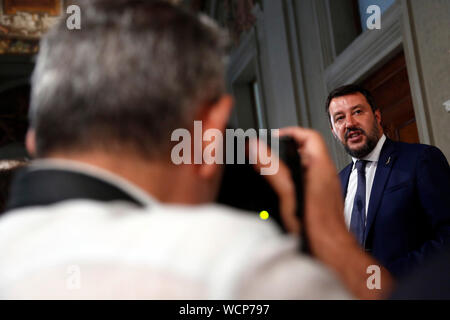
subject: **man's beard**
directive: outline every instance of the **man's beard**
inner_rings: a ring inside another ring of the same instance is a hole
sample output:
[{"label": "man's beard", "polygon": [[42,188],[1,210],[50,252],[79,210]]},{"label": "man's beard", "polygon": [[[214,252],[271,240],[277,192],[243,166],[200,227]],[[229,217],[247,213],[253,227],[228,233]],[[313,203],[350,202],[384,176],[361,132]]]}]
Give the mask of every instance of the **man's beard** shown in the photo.
[{"label": "man's beard", "polygon": [[[369,135],[363,129],[359,128],[349,128],[344,137],[345,142],[341,142],[345,149],[348,154],[355,158],[361,159],[370,153],[376,146],[378,142],[379,138],[379,130],[377,126],[376,122],[375,122]],[[366,136],[367,140],[363,146],[358,149],[351,149],[346,142],[348,137],[351,133],[357,131],[359,131],[362,135]]]}]

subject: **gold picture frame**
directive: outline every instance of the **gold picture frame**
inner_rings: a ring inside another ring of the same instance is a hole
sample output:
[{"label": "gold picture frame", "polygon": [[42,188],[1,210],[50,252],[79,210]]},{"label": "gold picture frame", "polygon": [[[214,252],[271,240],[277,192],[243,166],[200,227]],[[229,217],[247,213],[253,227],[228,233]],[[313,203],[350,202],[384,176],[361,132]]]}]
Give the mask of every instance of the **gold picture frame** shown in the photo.
[{"label": "gold picture frame", "polygon": [[61,0],[3,0],[3,8],[4,14],[13,15],[19,12],[42,13],[46,13],[52,16],[57,16],[61,14]]}]

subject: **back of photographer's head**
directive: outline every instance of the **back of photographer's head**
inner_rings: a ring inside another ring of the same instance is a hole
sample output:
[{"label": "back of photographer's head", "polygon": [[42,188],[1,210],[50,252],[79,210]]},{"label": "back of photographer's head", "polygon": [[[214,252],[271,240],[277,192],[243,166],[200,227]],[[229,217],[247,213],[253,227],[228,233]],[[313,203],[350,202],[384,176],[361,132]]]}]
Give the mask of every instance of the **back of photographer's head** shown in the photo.
[{"label": "back of photographer's head", "polygon": [[32,92],[30,118],[31,129],[36,134],[32,144],[37,157],[45,157],[56,152],[88,152],[92,150],[119,153],[125,149],[133,150],[148,159],[169,153],[171,132],[177,128],[191,128],[194,120],[203,109],[216,103],[224,95],[224,66],[226,58],[227,35],[213,23],[163,1],[111,0],[90,0],[81,2],[81,30],[69,30],[64,19],[43,38],[32,80]]}]

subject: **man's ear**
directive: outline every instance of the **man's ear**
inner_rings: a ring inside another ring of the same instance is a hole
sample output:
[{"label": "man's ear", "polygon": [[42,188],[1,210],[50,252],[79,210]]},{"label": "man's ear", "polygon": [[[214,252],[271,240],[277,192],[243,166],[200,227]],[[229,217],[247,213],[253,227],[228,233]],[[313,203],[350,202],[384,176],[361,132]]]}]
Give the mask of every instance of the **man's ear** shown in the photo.
[{"label": "man's ear", "polygon": [[380,109],[378,109],[374,111],[375,118],[377,119],[377,123],[381,126],[381,113]]},{"label": "man's ear", "polygon": [[36,155],[36,137],[34,129],[29,128],[26,135],[26,148],[30,156],[35,157]]},{"label": "man's ear", "polygon": [[329,119],[329,123],[330,129],[334,138],[338,140],[339,140],[334,130],[333,124],[332,124],[330,120]]},{"label": "man's ear", "polygon": [[212,105],[208,106],[203,114],[202,120],[203,122],[203,126],[204,130],[210,128],[215,128],[224,131],[229,120],[234,102],[233,97],[227,94],[222,96],[219,100]]},{"label": "man's ear", "polygon": [[330,116],[329,112],[327,112],[328,121],[330,128],[331,131],[334,137],[334,138],[338,139],[336,133],[335,135],[333,124],[331,118],[331,114]]},{"label": "man's ear", "polygon": [[374,114],[378,128],[380,132],[380,138],[384,131],[382,119],[381,113],[380,109],[378,109],[374,111]]},{"label": "man's ear", "polygon": [[[216,153],[219,148],[225,152],[224,144],[225,130],[229,120],[234,102],[234,100],[231,95],[225,94],[218,100],[213,104],[206,107],[202,110],[202,114],[201,118],[203,131],[204,134],[208,129],[215,129],[220,131],[222,135],[222,145],[216,145]],[[208,179],[213,177],[218,168],[217,169],[217,164],[208,164],[203,161],[202,165],[199,166],[199,173],[203,178]],[[206,146],[209,146],[213,143],[220,142],[215,139],[211,142],[203,142],[202,153]]]},{"label": "man's ear", "polygon": [[337,135],[335,133],[332,127],[331,130],[331,131],[334,138],[339,141],[339,139]]}]

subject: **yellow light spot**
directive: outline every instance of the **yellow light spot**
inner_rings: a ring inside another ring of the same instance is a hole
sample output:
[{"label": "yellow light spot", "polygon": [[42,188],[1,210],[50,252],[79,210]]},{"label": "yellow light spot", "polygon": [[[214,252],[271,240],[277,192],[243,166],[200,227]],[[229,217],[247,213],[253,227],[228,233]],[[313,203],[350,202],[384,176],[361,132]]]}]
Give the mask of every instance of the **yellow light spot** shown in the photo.
[{"label": "yellow light spot", "polygon": [[261,211],[260,214],[259,213],[261,219],[266,220],[269,218],[269,214],[268,212],[264,210],[265,211]]}]

